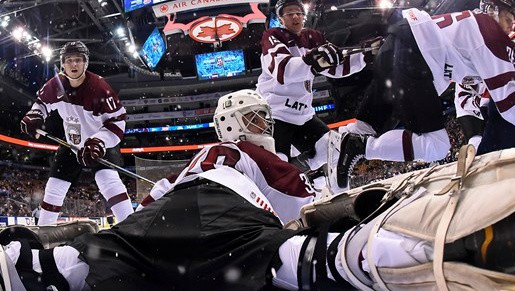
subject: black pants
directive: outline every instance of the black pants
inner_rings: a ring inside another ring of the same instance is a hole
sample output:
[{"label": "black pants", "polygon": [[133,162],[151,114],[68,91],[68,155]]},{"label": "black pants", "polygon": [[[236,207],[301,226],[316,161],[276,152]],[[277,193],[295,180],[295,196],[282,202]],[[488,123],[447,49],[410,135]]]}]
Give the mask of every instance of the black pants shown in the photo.
[{"label": "black pants", "polygon": [[302,153],[307,152],[307,155],[310,159],[316,155],[315,144],[322,136],[330,130],[326,124],[321,119],[315,116],[313,118],[302,125],[296,125],[279,120],[275,120],[274,129],[275,148],[277,153],[284,153],[290,161],[291,155],[290,157],[291,145],[295,146],[297,150]]},{"label": "black pants", "polygon": [[[73,151],[63,146],[59,146],[50,169],[50,177],[52,177],[67,181],[72,183],[76,181],[82,171],[83,166],[78,163],[76,155]],[[119,146],[114,147],[106,149],[106,155],[102,158],[119,166],[123,166],[123,159],[122,159]],[[96,166],[92,167],[93,171],[96,172],[102,169],[110,169],[110,168],[101,164],[97,164]]]},{"label": "black pants", "polygon": [[[80,251],[82,255],[90,266],[90,272],[87,279],[89,286],[95,290],[259,290],[265,286],[268,267],[280,245],[296,233],[290,230],[283,230],[280,221],[271,213],[252,205],[230,189],[208,180],[198,180],[185,185],[178,185],[176,189],[154,202],[144,209],[131,215],[126,219],[109,230],[98,233],[80,236],[71,245]],[[235,275],[232,280],[227,280],[227,275]]]},{"label": "black pants", "polygon": [[403,19],[389,28],[389,33],[374,62],[374,76],[372,82],[366,90],[364,98],[358,110],[357,118],[368,123],[380,134],[400,126],[415,133],[423,133],[444,129],[443,109],[439,97],[433,84],[433,76],[418,47],[407,20]]}]

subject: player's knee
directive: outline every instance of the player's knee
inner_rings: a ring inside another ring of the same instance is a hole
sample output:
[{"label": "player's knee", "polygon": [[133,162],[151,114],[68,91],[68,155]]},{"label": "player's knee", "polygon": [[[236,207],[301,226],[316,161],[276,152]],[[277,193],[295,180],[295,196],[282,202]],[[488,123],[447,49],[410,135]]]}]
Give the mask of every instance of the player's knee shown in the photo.
[{"label": "player's knee", "polygon": [[64,200],[64,198],[71,184],[72,183],[57,178],[51,177],[50,177],[45,187],[45,201],[52,200],[56,200],[60,201]]},{"label": "player's knee", "polygon": [[100,192],[105,196],[109,196],[109,193],[117,194],[127,192],[127,190],[125,186],[122,182],[117,172],[113,170],[109,169],[103,169],[95,173],[95,180]]}]

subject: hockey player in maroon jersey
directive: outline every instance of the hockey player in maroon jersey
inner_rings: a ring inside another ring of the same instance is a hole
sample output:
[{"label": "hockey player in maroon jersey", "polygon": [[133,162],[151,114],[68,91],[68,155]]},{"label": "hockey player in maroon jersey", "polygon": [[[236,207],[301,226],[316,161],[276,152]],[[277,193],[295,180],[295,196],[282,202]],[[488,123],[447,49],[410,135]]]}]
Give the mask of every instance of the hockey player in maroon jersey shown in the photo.
[{"label": "hockey player in maroon jersey", "polygon": [[[276,214],[284,222],[299,218],[300,207],[314,200],[314,191],[307,177],[295,167],[277,157],[274,150],[273,125],[268,104],[260,95],[251,90],[241,90],[221,97],[214,117],[215,129],[221,144],[204,148],[198,153],[178,176],[170,177],[159,180],[153,188],[148,196],[144,198],[138,209],[139,210],[161,197],[172,188],[189,181],[201,174],[215,168],[231,167],[249,177],[257,186],[269,202],[268,206],[273,208]],[[219,179],[233,179],[229,176],[224,177],[220,176]]]},{"label": "hockey player in maroon jersey", "polygon": [[343,188],[348,188],[348,178],[356,161],[360,158],[396,161],[410,161],[415,160],[434,161],[442,159],[446,156],[450,148],[450,141],[444,127],[443,114],[439,97],[453,80],[460,84],[466,76],[478,76],[484,80],[496,108],[504,120],[515,125],[515,93],[514,44],[508,37],[514,17],[515,9],[515,0],[490,0],[482,2],[480,13],[469,11],[432,16],[416,9],[403,10],[404,19],[389,28],[390,33],[374,61],[374,78],[367,90],[363,101],[358,111],[356,123],[341,128],[343,136],[334,135],[335,154],[327,162],[331,164],[330,183]]},{"label": "hockey player in maroon jersey", "polygon": [[[316,170],[327,162],[327,145],[329,129],[326,124],[317,117],[312,105],[313,99],[313,93],[312,89],[314,77],[319,74],[334,78],[341,78],[360,71],[366,66],[363,53],[348,56],[334,45],[328,42],[320,31],[304,28],[305,16],[306,15],[302,1],[298,0],[278,0],[275,6],[277,16],[284,28],[270,28],[263,33],[261,43],[262,48],[261,61],[262,72],[258,79],[257,92],[263,96],[270,105],[275,123],[274,137],[277,152],[283,160],[294,162],[304,170]],[[290,153],[292,144],[301,153],[300,158],[292,159]]]},{"label": "hockey player in maroon jersey", "polygon": [[36,130],[44,127],[45,120],[52,111],[57,111],[63,121],[63,126],[67,142],[80,150],[75,152],[63,146],[59,147],[50,170],[50,176],[46,186],[38,225],[55,224],[67,192],[71,185],[79,176],[83,167],[90,167],[94,170],[96,184],[119,222],[126,218],[133,210],[127,190],[116,171],[99,164],[95,160],[100,157],[116,164],[122,164],[122,160],[119,148],[119,144],[124,134],[126,113],[120,102],[116,93],[103,78],[87,70],[89,58],[89,51],[85,44],[79,41],[67,42],[60,51],[61,72],[46,82],[37,93],[37,100],[21,121],[21,128],[22,132],[38,138]]}]

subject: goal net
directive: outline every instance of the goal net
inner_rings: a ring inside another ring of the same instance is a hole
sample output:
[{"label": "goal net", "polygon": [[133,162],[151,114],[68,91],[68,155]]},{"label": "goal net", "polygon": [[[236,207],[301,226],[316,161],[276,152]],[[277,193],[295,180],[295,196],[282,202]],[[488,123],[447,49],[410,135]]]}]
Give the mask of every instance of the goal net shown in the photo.
[{"label": "goal net", "polygon": [[[135,156],[135,166],[137,174],[146,178],[152,181],[156,182],[161,179],[169,176],[173,174],[179,174],[182,170],[189,160],[158,160],[146,159]],[[153,186],[150,183],[137,179],[136,184],[137,201],[140,202],[147,195],[148,195]]]}]

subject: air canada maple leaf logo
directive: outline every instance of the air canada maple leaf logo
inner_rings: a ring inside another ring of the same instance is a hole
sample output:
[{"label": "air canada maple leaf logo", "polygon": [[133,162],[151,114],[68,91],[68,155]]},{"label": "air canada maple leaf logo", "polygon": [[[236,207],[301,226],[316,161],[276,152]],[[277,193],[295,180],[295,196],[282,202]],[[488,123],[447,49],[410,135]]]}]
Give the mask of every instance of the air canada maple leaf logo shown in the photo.
[{"label": "air canada maple leaf logo", "polygon": [[235,30],[231,28],[231,24],[226,24],[222,25],[217,27],[217,28],[206,26],[200,26],[201,30],[198,34],[198,37],[211,37],[215,41],[217,34],[219,38],[220,37],[224,35],[230,35],[236,33],[236,31]]},{"label": "air canada maple leaf logo", "polygon": [[221,16],[216,17],[205,17],[200,19],[191,26],[189,33],[190,37],[199,42],[208,43],[213,43],[219,41],[226,41],[232,39],[238,35],[242,30],[242,26],[239,20],[229,17]]}]

